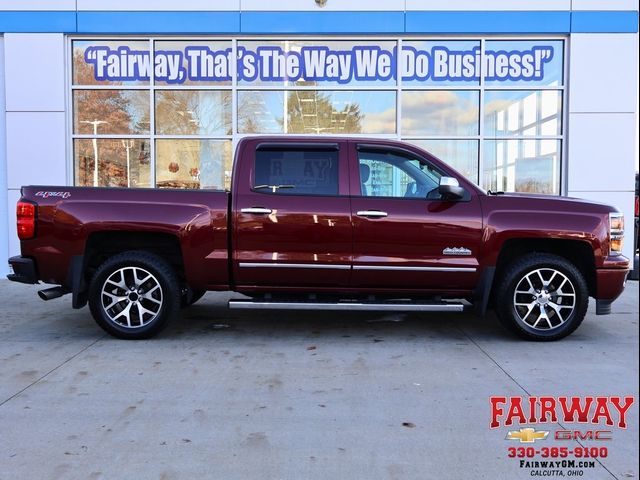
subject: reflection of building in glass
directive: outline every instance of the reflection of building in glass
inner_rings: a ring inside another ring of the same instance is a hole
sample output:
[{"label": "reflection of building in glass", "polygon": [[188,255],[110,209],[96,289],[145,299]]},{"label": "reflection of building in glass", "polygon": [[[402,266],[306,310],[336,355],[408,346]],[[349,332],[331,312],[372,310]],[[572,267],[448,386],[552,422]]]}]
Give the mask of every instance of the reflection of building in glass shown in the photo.
[{"label": "reflection of building in glass", "polygon": [[485,102],[484,179],[485,184],[490,190],[548,193],[559,193],[560,175],[560,160],[561,142],[552,137],[561,135],[561,104],[562,98],[559,92],[552,90],[530,91],[486,91]]}]

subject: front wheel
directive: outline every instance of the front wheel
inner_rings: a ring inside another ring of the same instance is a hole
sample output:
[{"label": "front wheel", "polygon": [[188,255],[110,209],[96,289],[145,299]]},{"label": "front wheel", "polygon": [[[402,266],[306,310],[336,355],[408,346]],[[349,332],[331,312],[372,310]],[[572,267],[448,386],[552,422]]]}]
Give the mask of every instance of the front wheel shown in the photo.
[{"label": "front wheel", "polygon": [[522,338],[539,341],[550,341],[564,338],[576,330],[583,320],[588,307],[588,288],[584,277],[578,268],[564,258],[550,254],[534,253],[517,260],[507,267],[496,291],[496,313],[503,324]]},{"label": "front wheel", "polygon": [[180,294],[179,283],[172,267],[159,256],[147,252],[132,251],[118,254],[106,260],[97,270],[91,281],[89,289],[89,304],[92,315],[100,327],[113,336],[124,339],[140,339],[149,338],[159,333],[178,312],[180,305]]}]

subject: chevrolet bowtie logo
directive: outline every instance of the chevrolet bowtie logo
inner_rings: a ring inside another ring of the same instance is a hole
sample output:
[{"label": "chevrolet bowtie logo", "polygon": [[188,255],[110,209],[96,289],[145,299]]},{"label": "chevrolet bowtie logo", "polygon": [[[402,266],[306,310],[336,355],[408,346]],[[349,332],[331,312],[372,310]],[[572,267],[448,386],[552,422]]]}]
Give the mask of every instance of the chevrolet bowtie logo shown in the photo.
[{"label": "chevrolet bowtie logo", "polygon": [[546,431],[537,431],[533,428],[527,427],[529,428],[522,428],[518,431],[509,431],[507,435],[506,439],[511,440],[518,440],[522,443],[532,443],[538,440],[545,440],[550,432]]}]

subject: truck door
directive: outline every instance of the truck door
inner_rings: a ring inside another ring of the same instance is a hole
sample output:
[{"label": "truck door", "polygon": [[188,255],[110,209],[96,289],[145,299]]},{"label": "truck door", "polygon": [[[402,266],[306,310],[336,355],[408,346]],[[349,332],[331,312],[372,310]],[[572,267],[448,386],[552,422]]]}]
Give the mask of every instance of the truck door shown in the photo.
[{"label": "truck door", "polygon": [[266,286],[285,287],[325,287],[348,286],[352,259],[352,239],[347,142],[312,142],[302,140],[296,143],[284,142],[246,141],[239,158],[240,164],[236,170],[235,190],[233,194],[234,242],[234,278],[239,287]]},{"label": "truck door", "polygon": [[354,228],[354,251],[352,281],[352,287],[424,290],[435,289],[468,290],[474,287],[478,278],[478,260],[482,231],[481,208],[475,192],[468,192],[464,199],[457,201],[444,201],[438,193],[439,178],[445,174],[431,162],[410,149],[372,144],[367,145],[350,142],[351,160],[352,217]]}]

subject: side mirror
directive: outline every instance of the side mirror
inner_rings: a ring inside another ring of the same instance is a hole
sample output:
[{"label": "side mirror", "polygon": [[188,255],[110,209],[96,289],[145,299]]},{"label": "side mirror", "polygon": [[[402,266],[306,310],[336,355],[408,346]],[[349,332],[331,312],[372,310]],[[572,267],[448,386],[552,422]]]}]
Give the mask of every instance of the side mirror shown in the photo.
[{"label": "side mirror", "polygon": [[462,199],[465,194],[464,188],[460,187],[458,180],[456,178],[444,176],[440,178],[439,184],[438,191],[442,198],[446,200],[455,200]]}]

